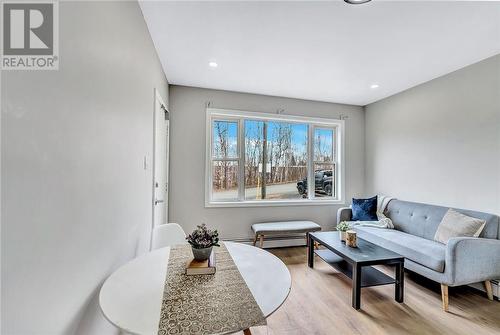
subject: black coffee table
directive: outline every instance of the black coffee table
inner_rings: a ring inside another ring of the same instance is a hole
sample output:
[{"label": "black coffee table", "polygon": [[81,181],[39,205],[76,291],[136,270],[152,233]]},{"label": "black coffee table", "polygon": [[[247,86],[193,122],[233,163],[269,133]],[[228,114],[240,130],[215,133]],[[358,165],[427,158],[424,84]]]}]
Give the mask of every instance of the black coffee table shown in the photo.
[{"label": "black coffee table", "polygon": [[[316,232],[308,234],[308,266],[312,268],[314,263],[314,253],[322,259],[336,269],[348,277],[352,279],[352,307],[356,309],[360,309],[360,302],[361,288],[366,287],[391,284],[395,284],[395,300],[400,303],[403,302],[404,290],[404,257],[396,253],[359,238],[357,240],[357,248],[348,247],[345,243],[340,241],[339,232],[335,231],[331,232]],[[370,266],[379,264],[396,265],[395,279]],[[315,241],[327,248],[326,249],[314,250]]]}]

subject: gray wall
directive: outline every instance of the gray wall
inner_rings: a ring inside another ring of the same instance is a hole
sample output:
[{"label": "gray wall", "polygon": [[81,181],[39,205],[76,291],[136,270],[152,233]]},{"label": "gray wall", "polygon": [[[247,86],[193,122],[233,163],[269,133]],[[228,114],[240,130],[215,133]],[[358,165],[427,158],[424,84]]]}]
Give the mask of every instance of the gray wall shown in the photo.
[{"label": "gray wall", "polygon": [[273,113],[279,108],[285,109],[285,114],[338,118],[340,114],[347,115],[346,126],[346,199],[350,202],[350,197],[362,195],[364,188],[364,113],[362,107],[249,94],[176,86],[170,86],[171,131],[170,196],[170,221],[179,223],[186,231],[190,231],[198,224],[204,222],[218,229],[223,238],[251,238],[251,224],[256,222],[286,219],[306,219],[313,220],[330,230],[335,222],[336,212],[339,206],[328,205],[316,206],[233,208],[204,208],[205,162],[205,130],[206,120],[205,103],[211,101],[211,107]]},{"label": "gray wall", "polygon": [[137,2],[60,2],[60,71],[2,72],[2,122],[1,126],[2,190],[2,234],[1,238],[2,284],[2,334],[110,334],[115,331],[100,316],[96,296],[101,283],[118,266],[149,248],[149,231],[151,224],[151,170],[143,170],[143,155],[152,155],[154,87],[158,88],[165,99],[168,95],[168,84],[164,75]]},{"label": "gray wall", "polygon": [[466,208],[500,214],[500,55],[485,60],[380,101],[366,106],[366,190],[368,194],[381,193],[408,200]]}]

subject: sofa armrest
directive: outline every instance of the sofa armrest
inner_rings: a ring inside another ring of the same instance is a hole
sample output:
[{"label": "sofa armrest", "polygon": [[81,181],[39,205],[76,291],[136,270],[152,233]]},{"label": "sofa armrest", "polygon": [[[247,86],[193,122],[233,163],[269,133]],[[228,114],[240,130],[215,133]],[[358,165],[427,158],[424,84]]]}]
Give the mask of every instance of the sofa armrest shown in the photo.
[{"label": "sofa armrest", "polygon": [[450,282],[449,284],[454,286],[474,283],[492,279],[500,278],[500,240],[493,239],[466,237],[459,237],[457,238],[452,238],[447,242],[445,271]]},{"label": "sofa armrest", "polygon": [[352,211],[350,207],[341,207],[343,208],[339,208],[337,212],[337,224],[338,224],[343,221],[351,221],[352,217]]}]

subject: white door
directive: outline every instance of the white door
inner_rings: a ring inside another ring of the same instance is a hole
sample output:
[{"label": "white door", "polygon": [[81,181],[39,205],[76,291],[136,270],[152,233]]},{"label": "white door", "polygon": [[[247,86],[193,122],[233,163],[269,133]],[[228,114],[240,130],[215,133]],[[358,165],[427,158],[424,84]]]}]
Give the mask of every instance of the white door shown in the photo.
[{"label": "white door", "polygon": [[154,131],[154,152],[153,191],[153,226],[164,224],[168,222],[168,183],[169,149],[169,114],[159,93],[155,90]]}]

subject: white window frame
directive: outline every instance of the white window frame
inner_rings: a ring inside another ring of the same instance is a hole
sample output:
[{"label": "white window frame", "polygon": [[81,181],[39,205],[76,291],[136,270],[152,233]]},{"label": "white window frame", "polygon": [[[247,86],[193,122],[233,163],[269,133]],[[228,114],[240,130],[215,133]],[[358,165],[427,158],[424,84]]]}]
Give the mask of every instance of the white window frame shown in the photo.
[{"label": "white window frame", "polygon": [[[334,204],[341,205],[345,203],[345,124],[344,120],[278,114],[211,108],[206,108],[206,138],[205,191],[205,207],[245,207],[278,206],[317,205],[330,205]],[[244,123],[246,119],[265,121],[275,121],[308,124],[308,156],[307,167],[308,199],[284,200],[245,200],[244,171],[245,148],[244,131]],[[229,159],[238,162],[238,198],[230,201],[212,201],[212,162],[220,160],[212,157],[213,134],[212,125],[215,120],[238,122],[238,128],[237,159]],[[315,188],[314,156],[313,152],[314,132],[315,128],[323,128],[334,129],[335,157],[334,156],[336,197],[314,198]]]}]

